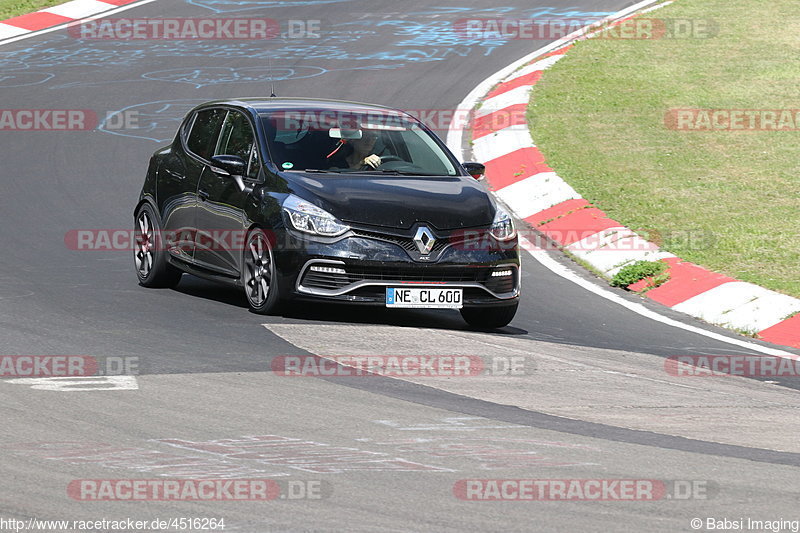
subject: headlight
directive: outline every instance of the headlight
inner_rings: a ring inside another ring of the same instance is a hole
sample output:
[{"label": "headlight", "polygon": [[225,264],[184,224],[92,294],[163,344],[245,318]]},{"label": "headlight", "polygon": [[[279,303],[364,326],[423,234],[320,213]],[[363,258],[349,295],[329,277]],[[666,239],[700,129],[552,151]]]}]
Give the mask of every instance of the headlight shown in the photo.
[{"label": "headlight", "polygon": [[493,237],[499,241],[509,241],[516,237],[516,233],[512,218],[506,211],[499,207],[498,206],[490,231]]},{"label": "headlight", "polygon": [[334,237],[342,234],[350,229],[350,227],[341,223],[331,214],[313,204],[294,195],[289,195],[284,201],[282,207],[287,214],[289,221],[294,229],[306,233],[329,237]]}]

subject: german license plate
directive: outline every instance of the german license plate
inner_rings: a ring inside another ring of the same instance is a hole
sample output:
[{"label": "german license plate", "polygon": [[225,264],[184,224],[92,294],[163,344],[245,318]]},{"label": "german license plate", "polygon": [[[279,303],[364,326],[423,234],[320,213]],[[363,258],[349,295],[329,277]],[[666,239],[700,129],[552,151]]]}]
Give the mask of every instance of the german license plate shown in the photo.
[{"label": "german license plate", "polygon": [[386,307],[401,308],[451,308],[458,309],[462,308],[463,296],[463,289],[443,288],[386,288]]}]

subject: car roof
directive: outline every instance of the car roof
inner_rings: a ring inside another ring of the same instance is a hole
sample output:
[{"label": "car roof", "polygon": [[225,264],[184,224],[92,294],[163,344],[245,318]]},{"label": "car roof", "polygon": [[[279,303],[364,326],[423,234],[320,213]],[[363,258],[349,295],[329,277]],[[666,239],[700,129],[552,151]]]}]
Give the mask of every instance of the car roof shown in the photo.
[{"label": "car roof", "polygon": [[221,100],[207,102],[197,107],[205,107],[215,105],[229,105],[251,109],[257,113],[267,113],[277,111],[325,110],[341,112],[345,111],[359,113],[364,113],[372,111],[391,112],[406,115],[404,111],[380,105],[338,100],[294,97],[290,98],[284,97],[252,97]]}]

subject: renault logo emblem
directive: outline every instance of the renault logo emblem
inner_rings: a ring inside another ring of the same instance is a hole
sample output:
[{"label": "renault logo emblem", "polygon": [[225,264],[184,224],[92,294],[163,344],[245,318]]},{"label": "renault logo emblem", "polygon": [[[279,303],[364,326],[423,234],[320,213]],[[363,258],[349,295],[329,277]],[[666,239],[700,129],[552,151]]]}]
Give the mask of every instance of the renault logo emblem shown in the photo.
[{"label": "renault logo emblem", "polygon": [[419,227],[414,238],[414,241],[419,251],[422,255],[426,255],[430,253],[436,240],[430,230],[427,227],[423,226]]}]

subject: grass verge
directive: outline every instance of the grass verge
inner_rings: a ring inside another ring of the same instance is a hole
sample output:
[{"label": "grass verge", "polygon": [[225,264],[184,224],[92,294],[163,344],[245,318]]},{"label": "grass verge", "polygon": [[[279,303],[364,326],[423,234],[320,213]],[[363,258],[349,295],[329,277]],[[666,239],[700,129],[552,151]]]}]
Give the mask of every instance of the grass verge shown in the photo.
[{"label": "grass verge", "polygon": [[660,236],[661,245],[670,252],[710,269],[800,298],[800,131],[677,131],[666,126],[665,118],[670,109],[800,109],[800,65],[795,58],[800,51],[800,21],[795,0],[680,0],[645,17],[661,19],[712,20],[718,34],[708,38],[633,40],[595,39],[578,43],[534,88],[528,116],[535,140],[553,168],[583,196],[632,229],[644,228]]}]

